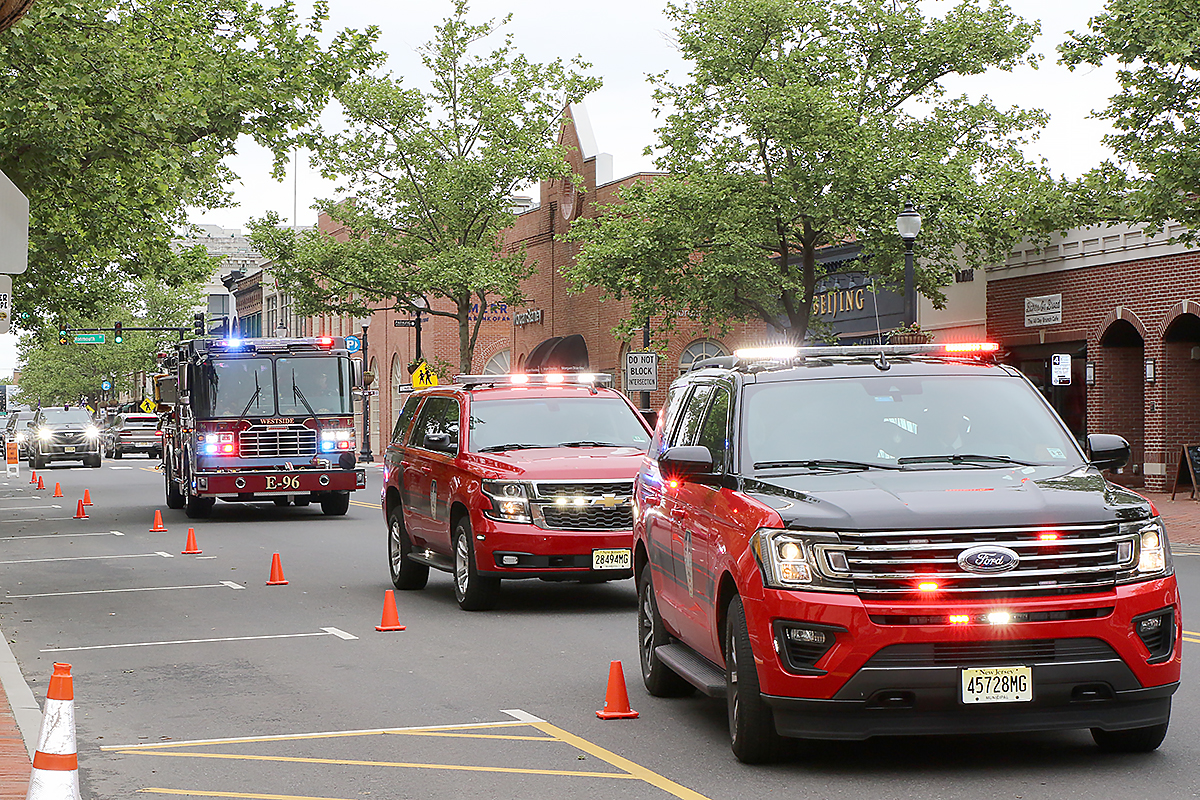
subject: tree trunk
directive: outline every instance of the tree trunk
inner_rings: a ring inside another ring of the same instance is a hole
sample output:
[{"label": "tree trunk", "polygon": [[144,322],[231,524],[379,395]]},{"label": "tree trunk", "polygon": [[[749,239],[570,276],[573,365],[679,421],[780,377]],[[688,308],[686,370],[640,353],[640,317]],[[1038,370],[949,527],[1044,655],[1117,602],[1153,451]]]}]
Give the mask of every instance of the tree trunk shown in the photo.
[{"label": "tree trunk", "polygon": [[472,295],[469,293],[456,299],[459,346],[459,353],[460,357],[459,366],[460,373],[467,374],[471,372],[473,360],[473,350],[469,319]]}]

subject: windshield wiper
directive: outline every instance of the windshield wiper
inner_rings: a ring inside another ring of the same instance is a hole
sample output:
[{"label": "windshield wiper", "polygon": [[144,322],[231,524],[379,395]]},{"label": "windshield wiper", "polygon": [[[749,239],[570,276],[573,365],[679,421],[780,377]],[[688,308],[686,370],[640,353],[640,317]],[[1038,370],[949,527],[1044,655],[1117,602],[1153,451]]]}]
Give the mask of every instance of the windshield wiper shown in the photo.
[{"label": "windshield wiper", "polygon": [[622,445],[610,442],[586,440],[579,440],[577,441],[561,442],[556,446],[569,448],[578,447],[621,447]]},{"label": "windshield wiper", "polygon": [[544,449],[549,445],[542,445],[523,443],[510,443],[506,444],[495,445],[481,448],[476,452],[497,452],[510,450],[531,449]]},{"label": "windshield wiper", "polygon": [[256,387],[255,391],[251,396],[243,410],[238,417],[239,421],[245,417],[250,408],[260,396],[261,390],[259,383],[257,371],[254,374]]},{"label": "windshield wiper", "polygon": [[977,454],[946,454],[944,455],[933,455],[902,457],[896,460],[899,465],[934,463],[966,464],[979,463],[990,463],[1011,464],[1025,466],[1035,466],[1030,462],[1016,459],[1003,455],[998,456]]},{"label": "windshield wiper", "polygon": [[753,469],[795,468],[814,469],[854,469],[863,470],[878,469],[895,470],[900,468],[891,464],[832,459],[813,459],[811,460],[802,460],[759,462],[754,463]]},{"label": "windshield wiper", "polygon": [[294,397],[300,400],[310,415],[312,417],[319,422],[316,412],[307,400],[301,389],[297,386],[295,379],[295,372],[293,368],[292,373],[292,386]]}]

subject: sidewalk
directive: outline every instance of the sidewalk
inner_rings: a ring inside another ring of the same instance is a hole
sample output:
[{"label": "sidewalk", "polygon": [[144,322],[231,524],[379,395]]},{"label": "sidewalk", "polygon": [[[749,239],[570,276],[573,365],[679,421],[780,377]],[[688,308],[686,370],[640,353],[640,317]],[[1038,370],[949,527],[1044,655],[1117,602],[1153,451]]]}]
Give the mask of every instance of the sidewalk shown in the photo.
[{"label": "sidewalk", "polygon": [[25,800],[31,769],[31,764],[24,741],[19,730],[3,689],[0,686],[0,800]]},{"label": "sidewalk", "polygon": [[1165,524],[1169,541],[1173,543],[1200,545],[1200,502],[1191,499],[1189,489],[1178,493],[1172,501],[1170,493],[1143,493],[1157,508]]}]

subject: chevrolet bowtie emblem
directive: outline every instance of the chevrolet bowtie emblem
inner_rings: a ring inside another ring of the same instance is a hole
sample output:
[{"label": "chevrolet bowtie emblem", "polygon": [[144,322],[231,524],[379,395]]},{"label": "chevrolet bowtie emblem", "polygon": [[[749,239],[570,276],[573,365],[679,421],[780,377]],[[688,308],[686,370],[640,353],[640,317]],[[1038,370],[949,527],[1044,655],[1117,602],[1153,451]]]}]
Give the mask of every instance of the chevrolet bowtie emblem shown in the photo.
[{"label": "chevrolet bowtie emblem", "polygon": [[592,505],[600,505],[610,509],[622,504],[624,498],[619,498],[615,495],[611,494],[606,494],[592,499]]}]

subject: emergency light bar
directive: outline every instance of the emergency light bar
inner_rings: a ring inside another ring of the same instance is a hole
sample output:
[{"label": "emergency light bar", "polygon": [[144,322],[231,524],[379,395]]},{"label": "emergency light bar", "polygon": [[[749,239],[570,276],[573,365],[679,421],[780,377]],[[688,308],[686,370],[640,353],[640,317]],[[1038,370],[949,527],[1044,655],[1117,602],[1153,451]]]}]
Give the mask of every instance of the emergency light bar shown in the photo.
[{"label": "emergency light bar", "polygon": [[495,375],[458,375],[453,379],[456,385],[471,387],[487,385],[494,386],[549,385],[578,385],[612,387],[613,377],[606,373],[556,373],[530,374],[518,373]]},{"label": "emergency light bar", "polygon": [[788,360],[802,358],[817,358],[831,356],[850,356],[865,357],[882,355],[941,355],[990,354],[999,351],[999,344],[991,342],[971,343],[911,344],[824,346],[798,347],[790,346],[747,348],[736,350],[734,354],[741,361]]}]

